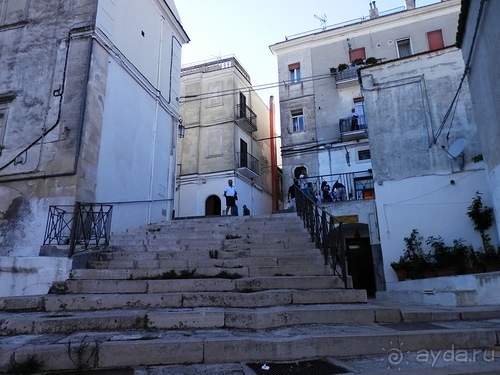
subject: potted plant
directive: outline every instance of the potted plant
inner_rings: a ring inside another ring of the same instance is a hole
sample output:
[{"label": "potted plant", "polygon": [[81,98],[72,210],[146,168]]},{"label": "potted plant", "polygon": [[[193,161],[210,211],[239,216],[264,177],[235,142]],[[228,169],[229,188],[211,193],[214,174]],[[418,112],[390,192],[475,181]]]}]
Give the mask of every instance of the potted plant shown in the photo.
[{"label": "potted plant", "polygon": [[491,245],[491,239],[489,235],[486,231],[493,225],[493,208],[483,205],[482,200],[481,193],[477,192],[472,201],[471,205],[468,207],[467,216],[471,219],[474,224],[474,229],[480,233],[484,252],[478,254],[479,260],[484,263],[486,271],[489,272],[493,270],[500,270],[500,249]]},{"label": "potted plant", "polygon": [[370,58],[367,58],[365,63],[367,64],[365,65],[373,65],[378,63],[378,60],[374,57],[369,57]]},{"label": "potted plant", "polygon": [[337,74],[337,68],[333,67],[331,68],[330,69],[330,73],[332,76]]},{"label": "potted plant", "polygon": [[358,58],[353,61],[354,66],[359,65],[363,65],[364,63],[364,59],[362,58]]},{"label": "potted plant", "polygon": [[406,272],[406,277],[410,279],[419,279],[424,277],[424,271],[430,269],[431,265],[429,255],[424,253],[422,246],[422,238],[416,229],[413,229],[409,237],[405,237],[404,240],[406,247],[403,254],[400,258],[398,262],[392,262],[391,266],[395,271],[401,273],[404,269]]},{"label": "potted plant", "polygon": [[346,64],[344,63],[340,63],[342,64],[339,64],[337,68],[338,72],[341,72],[349,68],[350,67]]},{"label": "potted plant", "polygon": [[461,274],[465,273],[465,269],[469,258],[469,246],[465,245],[463,239],[453,240],[453,246],[446,246],[443,240],[440,236],[436,237],[431,236],[427,239],[426,243],[431,246],[432,250],[431,255],[435,269],[436,276],[447,276]]}]

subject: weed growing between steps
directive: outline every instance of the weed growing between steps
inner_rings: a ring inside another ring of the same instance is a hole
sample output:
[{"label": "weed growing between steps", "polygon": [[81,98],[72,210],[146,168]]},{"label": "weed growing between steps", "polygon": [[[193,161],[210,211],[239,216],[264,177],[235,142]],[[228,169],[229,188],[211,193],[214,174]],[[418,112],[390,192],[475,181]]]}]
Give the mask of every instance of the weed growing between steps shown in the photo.
[{"label": "weed growing between steps", "polygon": [[38,359],[37,355],[30,355],[24,360],[18,363],[12,356],[10,361],[10,365],[7,373],[14,374],[33,374],[37,373],[43,368],[44,362]]},{"label": "weed growing between steps", "polygon": [[181,279],[208,279],[213,278],[232,279],[230,280],[242,278],[242,275],[235,273],[230,273],[226,271],[222,271],[217,274],[212,276],[200,274],[196,274],[196,269],[192,270],[182,270],[179,275],[174,269],[159,275],[134,278],[130,275],[130,279],[141,280],[158,280]]},{"label": "weed growing between steps", "polygon": [[231,239],[238,239],[242,237],[239,235],[235,235],[227,234],[226,233],[225,238],[230,240]]}]

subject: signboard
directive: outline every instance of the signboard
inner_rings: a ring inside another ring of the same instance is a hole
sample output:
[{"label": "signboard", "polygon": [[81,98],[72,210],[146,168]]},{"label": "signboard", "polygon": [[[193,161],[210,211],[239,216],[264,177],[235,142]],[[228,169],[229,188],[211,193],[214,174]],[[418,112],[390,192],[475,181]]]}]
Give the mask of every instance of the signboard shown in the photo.
[{"label": "signboard", "polygon": [[345,215],[341,216],[335,216],[335,220],[336,218],[339,222],[340,221],[345,224],[348,223],[357,223],[359,222],[359,218],[358,215]]}]

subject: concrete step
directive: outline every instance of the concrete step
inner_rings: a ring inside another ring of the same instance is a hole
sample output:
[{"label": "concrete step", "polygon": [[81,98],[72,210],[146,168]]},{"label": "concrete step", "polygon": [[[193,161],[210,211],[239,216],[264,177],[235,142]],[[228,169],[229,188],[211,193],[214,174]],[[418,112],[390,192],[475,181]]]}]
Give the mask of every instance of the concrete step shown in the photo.
[{"label": "concrete step", "polygon": [[0,371],[5,371],[10,361],[22,362],[33,356],[42,361],[44,370],[68,370],[86,366],[96,369],[105,369],[191,363],[258,363],[292,361],[305,359],[386,354],[396,350],[405,352],[425,350],[436,350],[480,348],[490,348],[497,345],[498,323],[487,322],[441,322],[422,328],[405,323],[388,324],[328,325],[322,324],[253,331],[233,329],[167,330],[140,330],[100,332],[80,332],[67,335],[22,335],[0,338]]},{"label": "concrete step", "polygon": [[176,279],[154,280],[68,280],[54,283],[52,289],[53,293],[75,294],[82,293],[100,294],[129,293],[157,293],[180,292],[204,292],[208,291],[217,292],[225,292],[232,291],[249,292],[280,289],[298,289],[302,290],[315,289],[344,289],[343,281],[339,277],[333,276],[304,276],[300,277],[286,276],[281,277],[259,277],[235,279],[235,280],[217,278],[209,279]]},{"label": "concrete step", "polygon": [[331,275],[332,271],[329,266],[321,265],[314,266],[306,265],[261,266],[238,266],[233,268],[229,267],[197,267],[197,263],[192,265],[188,262],[170,262],[163,269],[157,268],[153,268],[149,269],[141,268],[134,269],[130,268],[118,269],[72,269],[71,278],[75,279],[120,280],[127,279],[155,278],[166,272],[174,270],[178,273],[185,270],[195,270],[197,274],[214,277],[222,271],[229,273],[234,273],[244,277],[277,276],[320,276]]},{"label": "concrete step", "polygon": [[177,308],[214,307],[233,307],[254,308],[274,306],[312,304],[365,303],[367,299],[365,290],[343,289],[321,289],[315,290],[278,289],[265,291],[249,292],[188,292],[154,293],[106,294],[52,294],[41,296],[34,296],[2,298],[2,310],[9,311],[44,311],[48,312],[69,311],[93,311],[117,309]]},{"label": "concrete step", "polygon": [[379,323],[395,323],[400,321],[399,309],[375,308],[371,306],[360,306],[348,304],[340,305],[329,305],[304,305],[276,306],[257,309],[208,307],[202,308],[155,309],[139,310],[112,310],[85,312],[27,313],[0,313],[0,336],[43,334],[57,334],[71,332],[77,327],[79,332],[88,331],[114,331],[139,329],[198,329],[203,328],[248,329],[253,330],[274,328],[308,324],[356,324]]},{"label": "concrete step", "polygon": [[270,256],[254,257],[250,257],[231,259],[211,259],[207,253],[204,258],[198,257],[194,257],[183,260],[121,260],[93,261],[87,262],[87,268],[92,269],[119,269],[123,268],[138,269],[144,268],[153,269],[167,269],[174,264],[173,268],[183,267],[194,268],[204,267],[233,268],[247,267],[292,266],[296,265],[301,266],[320,267],[324,266],[324,259],[319,253],[315,257],[307,256],[288,256],[276,257]]}]

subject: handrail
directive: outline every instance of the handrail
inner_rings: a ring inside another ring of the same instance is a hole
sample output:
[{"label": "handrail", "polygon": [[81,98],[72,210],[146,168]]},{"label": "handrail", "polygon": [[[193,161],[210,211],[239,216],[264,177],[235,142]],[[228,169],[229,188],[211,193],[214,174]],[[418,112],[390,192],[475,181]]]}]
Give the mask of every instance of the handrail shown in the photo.
[{"label": "handrail", "polygon": [[311,236],[311,240],[315,243],[316,247],[321,250],[325,261],[325,265],[330,265],[333,273],[341,278],[346,289],[348,288],[347,277],[346,252],[343,231],[343,223],[313,201],[306,193],[295,186],[295,195],[297,211],[297,215],[302,219],[305,228],[307,228]]},{"label": "handrail", "polygon": [[112,205],[76,202],[74,206],[50,206],[48,216],[45,235],[43,245],[49,245],[55,242],[59,245],[69,245],[69,257],[73,256],[76,245],[83,245],[86,251],[91,242],[95,242],[95,246],[98,246],[103,239],[105,247],[109,244],[111,225]]}]

